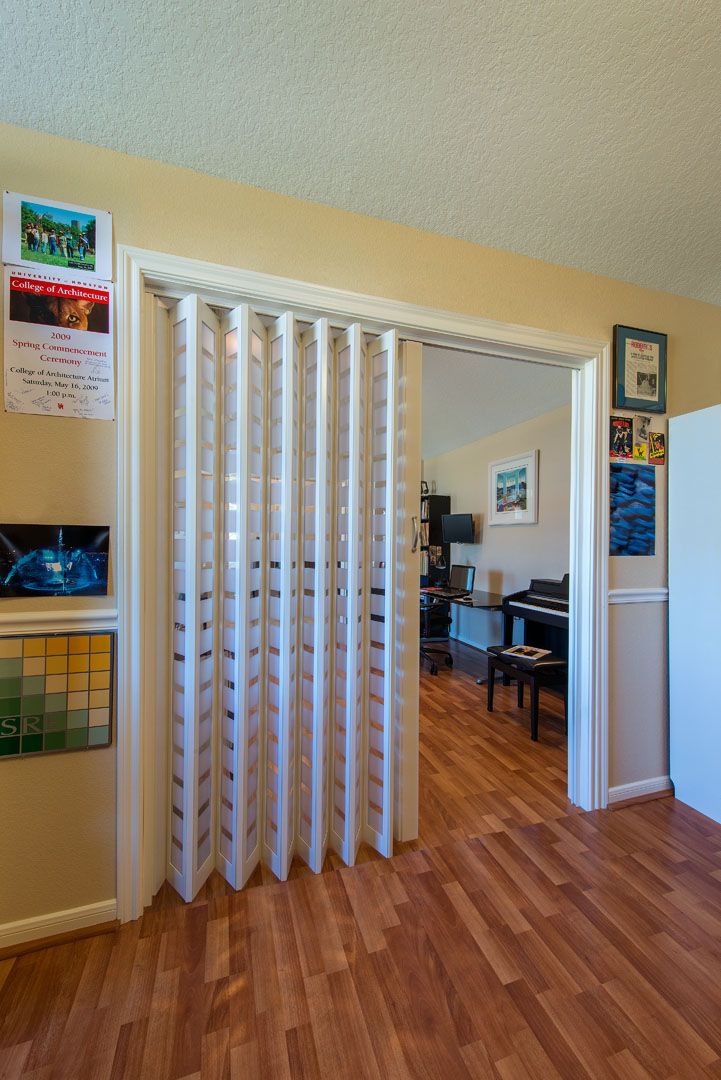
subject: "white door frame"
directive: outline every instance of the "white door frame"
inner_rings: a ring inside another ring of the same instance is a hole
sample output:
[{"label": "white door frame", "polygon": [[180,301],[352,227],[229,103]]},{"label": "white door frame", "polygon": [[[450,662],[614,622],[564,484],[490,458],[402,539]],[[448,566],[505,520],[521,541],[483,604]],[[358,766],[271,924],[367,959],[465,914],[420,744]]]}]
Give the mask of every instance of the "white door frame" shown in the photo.
[{"label": "white door frame", "polygon": [[[178,297],[199,291],[207,301],[230,307],[243,300],[269,311],[291,310],[311,321],[322,316],[360,322],[375,333],[394,327],[402,336],[422,342],[572,369],[571,524],[571,593],[568,790],[571,801],[588,810],[606,807],[608,795],[608,676],[607,617],[608,589],[608,466],[607,443],[610,344],[597,341],[315,285],[279,277],[120,245],[118,249],[118,436],[119,470],[117,557],[119,583],[117,741],[118,843],[117,873],[118,916],[123,922],[139,917],[160,883],[153,851],[155,815],[159,812],[153,770],[146,766],[155,759],[155,729],[148,719],[155,715],[157,684],[157,622],[156,553],[142,538],[152,534],[156,515],[156,434],[155,309],[146,292],[150,287]],[[408,820],[413,821],[416,809],[408,807]],[[403,820],[399,835],[408,835]]]}]

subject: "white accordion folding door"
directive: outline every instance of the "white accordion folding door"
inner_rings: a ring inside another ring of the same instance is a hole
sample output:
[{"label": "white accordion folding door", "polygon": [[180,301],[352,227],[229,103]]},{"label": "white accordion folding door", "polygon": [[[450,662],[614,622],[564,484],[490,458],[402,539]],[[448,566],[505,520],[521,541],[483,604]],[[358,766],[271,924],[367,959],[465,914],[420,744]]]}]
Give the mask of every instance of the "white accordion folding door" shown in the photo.
[{"label": "white accordion folding door", "polygon": [[218,547],[216,529],[218,494],[217,471],[217,398],[219,327],[213,312],[193,296],[179,303],[171,318],[173,379],[172,592],[173,644],[171,715],[171,799],[168,878],[185,900],[193,897],[214,867],[215,839],[214,749],[217,707],[217,585]]},{"label": "white accordion folding door", "polygon": [[170,814],[168,878],[186,900],[193,898],[214,867],[237,889],[242,887],[261,862],[284,880],[295,856],[319,873],[329,848],[352,865],[362,842],[389,856],[393,845],[394,730],[398,709],[396,626],[396,586],[405,548],[398,540],[397,492],[402,419],[400,342],[395,330],[374,337],[356,324],[339,333],[323,318],[308,326],[289,312],[270,322],[242,304],[220,320],[198,297],[190,296],[171,312],[173,396],[172,577],[173,631]]}]

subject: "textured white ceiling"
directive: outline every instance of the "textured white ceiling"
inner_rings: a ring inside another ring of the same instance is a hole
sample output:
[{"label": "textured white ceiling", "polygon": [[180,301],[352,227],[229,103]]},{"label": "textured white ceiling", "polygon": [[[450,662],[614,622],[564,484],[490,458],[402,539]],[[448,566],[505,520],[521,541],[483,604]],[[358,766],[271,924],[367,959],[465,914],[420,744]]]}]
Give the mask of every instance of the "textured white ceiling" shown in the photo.
[{"label": "textured white ceiling", "polygon": [[721,41],[719,0],[363,0],[211,0],[34,0],[5,0],[0,59],[0,116],[6,121],[185,166],[277,191],[721,303]]},{"label": "textured white ceiling", "polygon": [[571,372],[566,369],[532,363],[519,362],[424,345],[422,372],[422,456],[426,460],[543,414],[571,402]]}]

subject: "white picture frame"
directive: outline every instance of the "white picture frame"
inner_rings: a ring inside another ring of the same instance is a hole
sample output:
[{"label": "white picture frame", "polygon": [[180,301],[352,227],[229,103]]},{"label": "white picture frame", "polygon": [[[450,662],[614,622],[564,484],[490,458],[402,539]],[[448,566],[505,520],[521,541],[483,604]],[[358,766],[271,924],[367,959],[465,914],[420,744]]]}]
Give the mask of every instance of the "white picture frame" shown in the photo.
[{"label": "white picture frame", "polygon": [[539,453],[537,449],[488,463],[488,524],[492,526],[497,525],[513,525],[536,524],[538,520],[538,467]]}]

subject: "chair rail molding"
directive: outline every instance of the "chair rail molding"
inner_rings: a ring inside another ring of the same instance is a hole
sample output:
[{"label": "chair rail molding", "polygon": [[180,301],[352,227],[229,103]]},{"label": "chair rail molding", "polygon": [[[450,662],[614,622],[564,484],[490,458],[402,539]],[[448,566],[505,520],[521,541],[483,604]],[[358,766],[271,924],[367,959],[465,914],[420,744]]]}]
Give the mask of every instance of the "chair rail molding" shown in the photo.
[{"label": "chair rail molding", "polygon": [[649,603],[668,603],[669,593],[668,587],[661,587],[637,587],[617,588],[609,590],[608,601],[610,605]]},{"label": "chair rail molding", "polygon": [[0,636],[13,636],[23,634],[76,632],[85,630],[90,631],[113,631],[117,628],[118,614],[117,609],[107,609],[103,608],[93,609],[89,608],[47,611],[0,612]]},{"label": "chair rail molding", "polygon": [[569,687],[569,798],[587,811],[608,805],[608,428],[611,342],[500,322],[458,312],[449,312],[118,244],[117,252],[118,368],[118,563],[120,570],[118,644],[118,916],[122,922],[139,917],[152,892],[147,831],[153,829],[154,769],[147,752],[157,674],[157,650],[152,647],[155,552],[150,538],[155,517],[152,502],[155,443],[156,376],[152,350],[153,332],[147,302],[151,292],[178,299],[195,291],[210,305],[230,308],[243,301],[269,315],[289,310],[310,321],[326,316],[333,326],[358,321],[370,332],[397,326],[402,339],[563,367],[572,371],[571,557],[572,609],[569,637],[571,672]]}]

